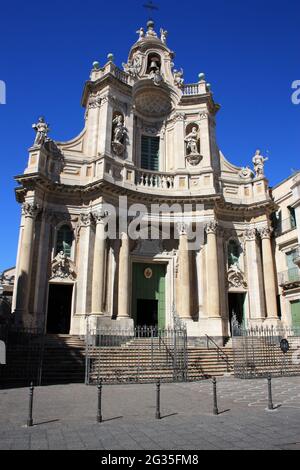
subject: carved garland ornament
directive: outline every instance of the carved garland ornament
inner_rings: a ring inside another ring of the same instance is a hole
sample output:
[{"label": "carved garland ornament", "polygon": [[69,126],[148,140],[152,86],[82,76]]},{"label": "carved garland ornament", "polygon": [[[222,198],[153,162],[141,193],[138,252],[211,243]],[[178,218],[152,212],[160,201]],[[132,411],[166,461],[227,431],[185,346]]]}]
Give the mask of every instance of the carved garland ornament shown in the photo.
[{"label": "carved garland ornament", "polygon": [[241,288],[246,289],[247,287],[247,282],[246,282],[244,274],[236,264],[233,264],[229,269],[227,274],[228,284],[229,282],[229,287],[236,288]]},{"label": "carved garland ornament", "polygon": [[76,278],[76,270],[75,265],[72,260],[67,257],[62,250],[54,259],[52,263],[52,272],[51,279],[68,279],[74,281]]}]

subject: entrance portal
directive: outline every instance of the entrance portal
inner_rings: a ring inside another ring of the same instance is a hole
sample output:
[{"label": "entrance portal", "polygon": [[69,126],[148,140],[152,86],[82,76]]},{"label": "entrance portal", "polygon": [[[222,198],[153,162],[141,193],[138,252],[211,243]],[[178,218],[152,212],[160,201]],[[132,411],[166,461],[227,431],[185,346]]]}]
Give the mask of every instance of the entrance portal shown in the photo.
[{"label": "entrance portal", "polygon": [[158,326],[158,301],[156,300],[141,299],[137,299],[137,324],[140,326]]},{"label": "entrance portal", "polygon": [[71,310],[73,287],[72,285],[62,285],[50,284],[49,289],[48,309],[47,320],[47,333],[52,334],[69,334],[70,330],[71,314]]},{"label": "entrance portal", "polygon": [[[245,320],[244,311],[245,294],[243,293],[229,293],[228,296],[229,315],[230,327],[230,331],[232,328],[232,320],[234,314],[239,324],[240,325],[244,325]],[[231,333],[232,335],[232,330]]]},{"label": "entrance portal", "polygon": [[166,266],[163,264],[155,264],[133,263],[132,284],[132,316],[136,326],[157,326],[161,329],[165,328],[165,282]]}]

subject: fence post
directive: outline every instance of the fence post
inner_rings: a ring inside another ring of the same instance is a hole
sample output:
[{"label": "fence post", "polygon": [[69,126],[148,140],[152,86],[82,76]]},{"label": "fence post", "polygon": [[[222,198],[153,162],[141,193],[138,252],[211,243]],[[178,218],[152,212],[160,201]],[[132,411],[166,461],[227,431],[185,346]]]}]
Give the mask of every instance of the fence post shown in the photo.
[{"label": "fence post", "polygon": [[97,417],[97,421],[98,423],[102,423],[103,419],[102,418],[102,379],[100,379],[98,383],[97,390],[98,388],[98,406]]},{"label": "fence post", "polygon": [[272,397],[272,378],[270,373],[268,376],[268,410],[274,410],[274,407]]},{"label": "fence post", "polygon": [[214,415],[218,415],[219,414],[217,402],[217,382],[216,377],[213,377],[213,413]]},{"label": "fence post", "polygon": [[156,419],[161,419],[160,406],[160,390],[161,384],[160,380],[158,380],[156,385],[157,389],[156,400]]},{"label": "fence post", "polygon": [[27,427],[33,427],[33,401],[34,387],[33,382],[31,382],[29,392],[29,411],[27,423]]}]

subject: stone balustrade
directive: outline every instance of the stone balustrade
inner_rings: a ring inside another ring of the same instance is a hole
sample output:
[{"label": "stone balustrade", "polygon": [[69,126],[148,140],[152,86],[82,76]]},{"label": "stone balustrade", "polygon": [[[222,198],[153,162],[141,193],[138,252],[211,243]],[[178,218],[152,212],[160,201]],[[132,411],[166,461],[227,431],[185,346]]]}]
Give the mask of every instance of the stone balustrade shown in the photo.
[{"label": "stone balustrade", "polygon": [[199,91],[199,84],[197,83],[193,84],[188,84],[184,85],[183,91],[183,95],[186,96],[191,96],[200,94]]},{"label": "stone balustrade", "polygon": [[154,188],[167,190],[170,189],[170,190],[174,189],[174,175],[170,175],[169,173],[164,173],[152,172],[144,170],[142,171],[136,171],[136,185],[145,188]]}]

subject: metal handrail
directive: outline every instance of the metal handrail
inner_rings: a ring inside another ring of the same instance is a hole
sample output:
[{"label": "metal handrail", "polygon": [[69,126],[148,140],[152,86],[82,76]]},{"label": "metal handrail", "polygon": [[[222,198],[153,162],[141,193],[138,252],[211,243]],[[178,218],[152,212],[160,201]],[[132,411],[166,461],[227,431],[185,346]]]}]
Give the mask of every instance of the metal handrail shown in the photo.
[{"label": "metal handrail", "polygon": [[160,347],[161,342],[162,342],[166,350],[168,356],[169,355],[171,357],[173,365],[174,367],[175,361],[175,354],[172,354],[171,350],[170,349],[167,345],[162,337],[160,329],[158,332],[159,340],[159,349]]},{"label": "metal handrail", "polygon": [[228,356],[224,352],[211,337],[206,334],[207,342],[207,347],[209,350],[209,340],[214,345],[217,350],[218,354],[218,359],[219,361],[219,357],[226,362],[228,371],[229,373],[229,369],[233,370],[233,366],[230,364]]}]

